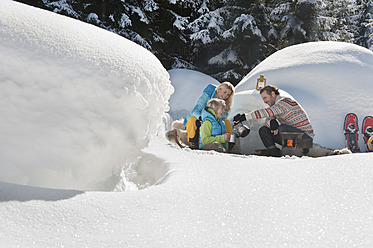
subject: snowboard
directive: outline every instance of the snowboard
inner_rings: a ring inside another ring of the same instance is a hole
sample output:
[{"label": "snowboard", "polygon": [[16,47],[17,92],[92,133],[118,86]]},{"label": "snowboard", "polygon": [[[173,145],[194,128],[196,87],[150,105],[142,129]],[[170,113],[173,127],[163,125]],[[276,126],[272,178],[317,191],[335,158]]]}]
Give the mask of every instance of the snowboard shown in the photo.
[{"label": "snowboard", "polygon": [[366,144],[367,150],[368,151],[370,152],[373,151],[373,117],[371,116],[367,116],[363,119],[362,126],[362,132],[364,143]]},{"label": "snowboard", "polygon": [[358,144],[358,131],[359,133],[358,124],[358,118],[356,114],[352,113],[348,113],[345,118],[344,125],[344,133],[347,145],[347,146],[351,152],[355,153],[360,151]]}]

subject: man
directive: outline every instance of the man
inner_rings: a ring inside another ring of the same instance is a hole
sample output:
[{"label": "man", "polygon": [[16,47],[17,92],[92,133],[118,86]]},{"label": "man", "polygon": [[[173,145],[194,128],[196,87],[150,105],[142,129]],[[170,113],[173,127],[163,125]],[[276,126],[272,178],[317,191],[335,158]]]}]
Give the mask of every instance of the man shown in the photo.
[{"label": "man", "polygon": [[264,126],[259,129],[259,134],[263,143],[266,148],[263,155],[278,157],[282,155],[281,150],[276,147],[274,143],[282,144],[281,132],[298,132],[303,133],[303,139],[313,139],[314,135],[314,132],[309,120],[308,116],[302,107],[298,103],[298,102],[290,98],[280,96],[278,88],[274,86],[270,85],[263,88],[260,92],[263,102],[269,105],[269,108],[261,109],[244,114],[238,114],[234,116],[233,123],[235,125],[243,121],[257,119],[266,118],[266,122]]}]

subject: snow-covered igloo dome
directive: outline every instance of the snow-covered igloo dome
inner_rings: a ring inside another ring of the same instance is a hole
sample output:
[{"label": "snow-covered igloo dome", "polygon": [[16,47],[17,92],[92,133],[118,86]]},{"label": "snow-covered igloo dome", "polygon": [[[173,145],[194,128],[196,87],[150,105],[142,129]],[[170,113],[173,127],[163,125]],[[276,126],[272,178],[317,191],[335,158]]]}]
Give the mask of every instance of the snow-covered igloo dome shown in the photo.
[{"label": "snow-covered igloo dome", "polygon": [[[323,146],[337,149],[345,146],[343,131],[344,116],[351,111],[358,115],[360,124],[365,115],[373,115],[373,105],[370,92],[373,92],[373,52],[360,46],[341,42],[311,42],[285,48],[268,57],[250,72],[236,87],[236,96],[231,113],[231,117],[240,112],[248,112],[260,107],[267,107],[262,102],[259,94],[255,92],[257,81],[262,74],[265,78],[267,84],[275,85],[292,96],[301,104],[308,114],[316,134],[314,142]],[[249,142],[249,135],[246,142],[257,147],[262,146],[260,140]],[[360,135],[360,147],[364,146]]]}]

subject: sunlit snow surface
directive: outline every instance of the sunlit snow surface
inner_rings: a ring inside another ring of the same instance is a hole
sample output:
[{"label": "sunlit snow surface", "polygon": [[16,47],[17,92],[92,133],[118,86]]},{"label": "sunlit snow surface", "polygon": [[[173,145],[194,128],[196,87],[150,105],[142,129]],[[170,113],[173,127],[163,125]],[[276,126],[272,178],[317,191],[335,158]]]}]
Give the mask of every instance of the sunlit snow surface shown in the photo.
[{"label": "sunlit snow surface", "polygon": [[0,1],[0,114],[1,118],[0,127],[1,136],[0,143],[0,181],[48,187],[86,189],[113,189],[124,165],[135,162],[143,147],[147,146],[150,136],[158,132],[161,127],[163,113],[168,110],[168,99],[173,90],[169,80],[169,75],[155,56],[143,48],[128,40],[112,33],[70,18],[10,1]]},{"label": "sunlit snow surface", "polygon": [[345,155],[315,159],[309,158],[267,158],[252,156],[235,156],[210,152],[183,150],[166,144],[164,140],[157,138],[152,141],[150,147],[144,150],[168,162],[170,176],[164,184],[139,191],[129,192],[87,192],[38,189],[0,183],[0,209],[2,244],[9,247],[48,247],[52,246],[77,247],[208,247],[214,248],[237,247],[369,247],[373,244],[373,180],[373,170],[371,166],[371,154]]},{"label": "sunlit snow surface", "polygon": [[[3,0],[0,4],[0,73],[1,101],[0,114],[4,118],[0,124],[1,139],[0,162],[0,227],[1,247],[205,247],[212,248],[241,247],[373,247],[373,183],[372,154],[366,153],[319,158],[301,158],[289,157],[275,158],[222,154],[184,149],[167,143],[162,134],[156,137],[171,91],[168,75],[158,61],[152,55],[129,42],[88,25],[9,1]],[[144,185],[153,180],[159,185],[132,192],[105,192],[40,188],[19,185],[13,182],[33,178],[35,184],[46,185],[45,181],[55,181],[57,185],[72,185],[70,174],[63,169],[72,171],[81,185],[105,177],[83,166],[72,166],[89,151],[87,158],[92,165],[97,161],[119,161],[130,165],[123,177],[123,187],[135,184]],[[44,29],[40,27],[41,33],[28,24],[25,34],[5,30],[19,20],[25,20],[26,15],[36,26],[51,23],[58,28],[65,22],[68,30],[82,27],[74,34],[81,38],[75,40],[73,35],[62,43],[55,40],[53,51],[26,38],[30,29],[34,38],[42,35]],[[99,32],[104,44],[111,44],[114,55],[122,48],[126,51],[117,56],[126,60],[124,67],[133,65],[133,70],[107,75],[105,60],[95,60],[97,50],[107,47],[101,43],[92,44],[86,36],[81,37],[79,33]],[[78,43],[90,43],[93,50],[85,56],[66,54],[61,50],[70,39]],[[10,157],[16,161],[40,158],[39,163],[25,163],[21,166],[9,166]],[[289,88],[284,89],[302,102],[302,95]],[[65,164],[52,167],[50,160],[54,157]],[[184,89],[194,97],[202,92],[191,89]],[[85,57],[101,63],[99,69]],[[12,35],[23,38],[12,44]],[[126,53],[138,53],[127,61]],[[310,93],[318,95],[320,90],[316,89]],[[37,173],[44,175],[38,179]]]}]

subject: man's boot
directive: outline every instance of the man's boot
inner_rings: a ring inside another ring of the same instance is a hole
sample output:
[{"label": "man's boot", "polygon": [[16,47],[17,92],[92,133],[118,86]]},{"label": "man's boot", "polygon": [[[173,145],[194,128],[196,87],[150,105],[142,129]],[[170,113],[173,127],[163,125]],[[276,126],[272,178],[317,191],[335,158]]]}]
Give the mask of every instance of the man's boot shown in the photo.
[{"label": "man's boot", "polygon": [[264,156],[279,157],[283,156],[282,155],[282,151],[278,148],[275,146],[271,146],[267,148],[263,153]]}]

